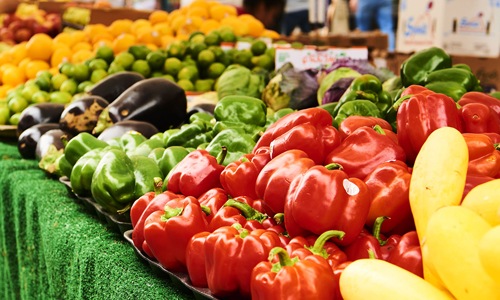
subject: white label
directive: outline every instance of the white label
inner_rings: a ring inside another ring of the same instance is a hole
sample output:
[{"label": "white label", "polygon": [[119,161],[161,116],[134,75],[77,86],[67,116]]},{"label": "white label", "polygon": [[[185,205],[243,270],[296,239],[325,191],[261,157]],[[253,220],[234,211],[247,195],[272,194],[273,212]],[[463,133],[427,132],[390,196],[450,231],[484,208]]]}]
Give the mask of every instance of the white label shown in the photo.
[{"label": "white label", "polygon": [[359,194],[360,190],[358,186],[352,182],[347,179],[344,179],[343,182],[343,186],[347,194],[351,196],[355,196],[355,195]]}]

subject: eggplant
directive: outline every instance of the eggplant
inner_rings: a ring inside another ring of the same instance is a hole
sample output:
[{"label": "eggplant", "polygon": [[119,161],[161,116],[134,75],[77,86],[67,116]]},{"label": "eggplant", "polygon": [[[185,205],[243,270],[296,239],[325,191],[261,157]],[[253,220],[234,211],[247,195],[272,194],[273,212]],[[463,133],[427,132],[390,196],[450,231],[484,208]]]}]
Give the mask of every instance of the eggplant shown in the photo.
[{"label": "eggplant", "polygon": [[136,131],[140,133],[148,139],[155,134],[159,132],[157,128],[149,122],[130,120],[126,120],[124,121],[120,121],[105,129],[102,133],[98,135],[98,139],[108,142],[110,140],[121,136],[130,131]]},{"label": "eggplant", "polygon": [[86,132],[91,133],[97,123],[99,116],[105,107],[109,106],[109,102],[100,96],[88,95],[90,96],[85,96],[68,104],[62,113],[60,118],[59,123],[61,129],[74,135],[76,135],[81,132]]},{"label": "eggplant", "polygon": [[189,120],[189,117],[194,114],[198,112],[202,112],[207,113],[212,115],[214,114],[215,104],[211,103],[201,103],[193,106],[188,110],[187,115],[187,120]]},{"label": "eggplant", "polygon": [[103,111],[100,116],[97,124],[93,131],[93,134],[99,134],[106,128],[117,122],[127,120],[132,120],[149,122],[153,125],[160,131],[178,127],[186,120],[187,112],[187,101],[185,91],[179,86],[171,81],[161,77],[153,77],[137,82],[120,95],[117,99],[108,105]]},{"label": "eggplant", "polygon": [[19,136],[17,145],[20,153],[23,158],[28,159],[36,159],[36,148],[41,136],[48,131],[55,129],[59,129],[59,123],[42,123],[30,127],[22,132]]},{"label": "eggplant", "polygon": [[63,138],[66,140],[70,140],[71,136],[66,132],[60,129],[51,129],[40,136],[35,151],[35,159],[40,160],[52,151],[64,149],[65,145],[63,142]]},{"label": "eggplant", "polygon": [[145,79],[145,77],[139,73],[131,71],[121,71],[108,76],[103,79],[94,85],[87,93],[89,95],[102,97],[110,103],[116,99],[127,89],[134,84],[140,81]]},{"label": "eggplant", "polygon": [[61,114],[65,108],[64,104],[54,103],[44,102],[46,103],[39,103],[31,105],[22,111],[17,128],[17,135],[19,136],[22,132],[31,127],[38,124],[49,123],[58,123],[60,119]]}]

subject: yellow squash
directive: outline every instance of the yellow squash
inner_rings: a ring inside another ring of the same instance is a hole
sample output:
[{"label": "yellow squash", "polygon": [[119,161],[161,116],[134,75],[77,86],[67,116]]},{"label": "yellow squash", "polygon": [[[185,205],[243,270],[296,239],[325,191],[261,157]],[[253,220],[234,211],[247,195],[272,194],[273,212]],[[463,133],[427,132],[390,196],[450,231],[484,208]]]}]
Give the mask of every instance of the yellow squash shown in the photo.
[{"label": "yellow squash", "polygon": [[348,300],[362,300],[373,299],[396,300],[449,300],[454,299],[422,278],[406,270],[386,261],[377,259],[358,259],[349,264],[342,273],[340,279],[340,288],[343,299]]},{"label": "yellow squash", "polygon": [[483,267],[486,271],[493,279],[498,284],[500,284],[500,225],[497,225],[489,230],[486,234],[482,236],[479,242],[479,257]]},{"label": "yellow squash", "polygon": [[457,300],[476,300],[481,299],[500,300],[500,287],[486,272],[481,263],[478,252],[480,239],[491,227],[483,218],[471,210],[461,206],[448,206],[437,210],[429,220],[427,233],[423,242],[427,248],[428,258],[435,271],[446,287]]},{"label": "yellow squash", "polygon": [[470,209],[474,211],[482,217],[493,226],[500,225],[500,179],[496,179],[479,185],[473,188],[466,196],[463,201],[461,205]]}]

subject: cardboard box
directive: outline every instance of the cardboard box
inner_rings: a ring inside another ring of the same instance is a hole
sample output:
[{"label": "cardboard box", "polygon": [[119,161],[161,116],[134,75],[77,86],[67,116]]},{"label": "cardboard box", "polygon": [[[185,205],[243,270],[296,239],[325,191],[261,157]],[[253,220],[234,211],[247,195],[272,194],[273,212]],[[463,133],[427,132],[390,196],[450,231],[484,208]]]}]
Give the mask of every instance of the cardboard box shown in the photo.
[{"label": "cardboard box", "polygon": [[451,54],[494,58],[500,56],[500,0],[430,0],[424,1],[400,0],[398,23],[396,39],[396,52],[407,53],[421,50],[433,46],[441,47]]}]

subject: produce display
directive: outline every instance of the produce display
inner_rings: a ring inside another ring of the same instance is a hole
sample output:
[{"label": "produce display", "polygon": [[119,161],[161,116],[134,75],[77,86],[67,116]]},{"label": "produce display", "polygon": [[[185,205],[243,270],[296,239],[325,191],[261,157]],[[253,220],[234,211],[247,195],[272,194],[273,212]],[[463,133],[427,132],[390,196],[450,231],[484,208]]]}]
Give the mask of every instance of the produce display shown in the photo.
[{"label": "produce display", "polygon": [[[90,206],[129,241],[139,258],[184,284],[200,298],[223,299],[500,299],[499,229],[500,189],[500,100],[495,93],[484,93],[479,80],[467,65],[453,63],[451,56],[436,46],[415,53],[402,63],[399,75],[374,67],[368,60],[339,59],[325,69],[297,70],[291,61],[274,71],[274,48],[256,37],[266,34],[264,29],[250,35],[252,26],[229,30],[218,25],[238,19],[228,7],[224,18],[216,12],[226,6],[198,0],[188,8],[152,18],[148,22],[165,17],[177,38],[155,46],[133,42],[117,52],[115,43],[99,44],[87,59],[62,61],[5,93],[7,110],[17,115],[18,149],[24,159],[35,159],[50,178],[60,180],[79,201]],[[245,49],[222,49],[224,33],[233,38],[253,36]],[[193,90],[216,100],[193,103],[188,94]],[[206,22],[196,28],[186,28],[186,17]],[[52,101],[36,101],[35,93],[44,91]],[[69,94],[64,100],[51,95],[64,92]],[[214,27],[204,32],[199,30],[210,23]],[[16,101],[26,96],[24,107]],[[78,31],[81,35],[95,28]]]}]

